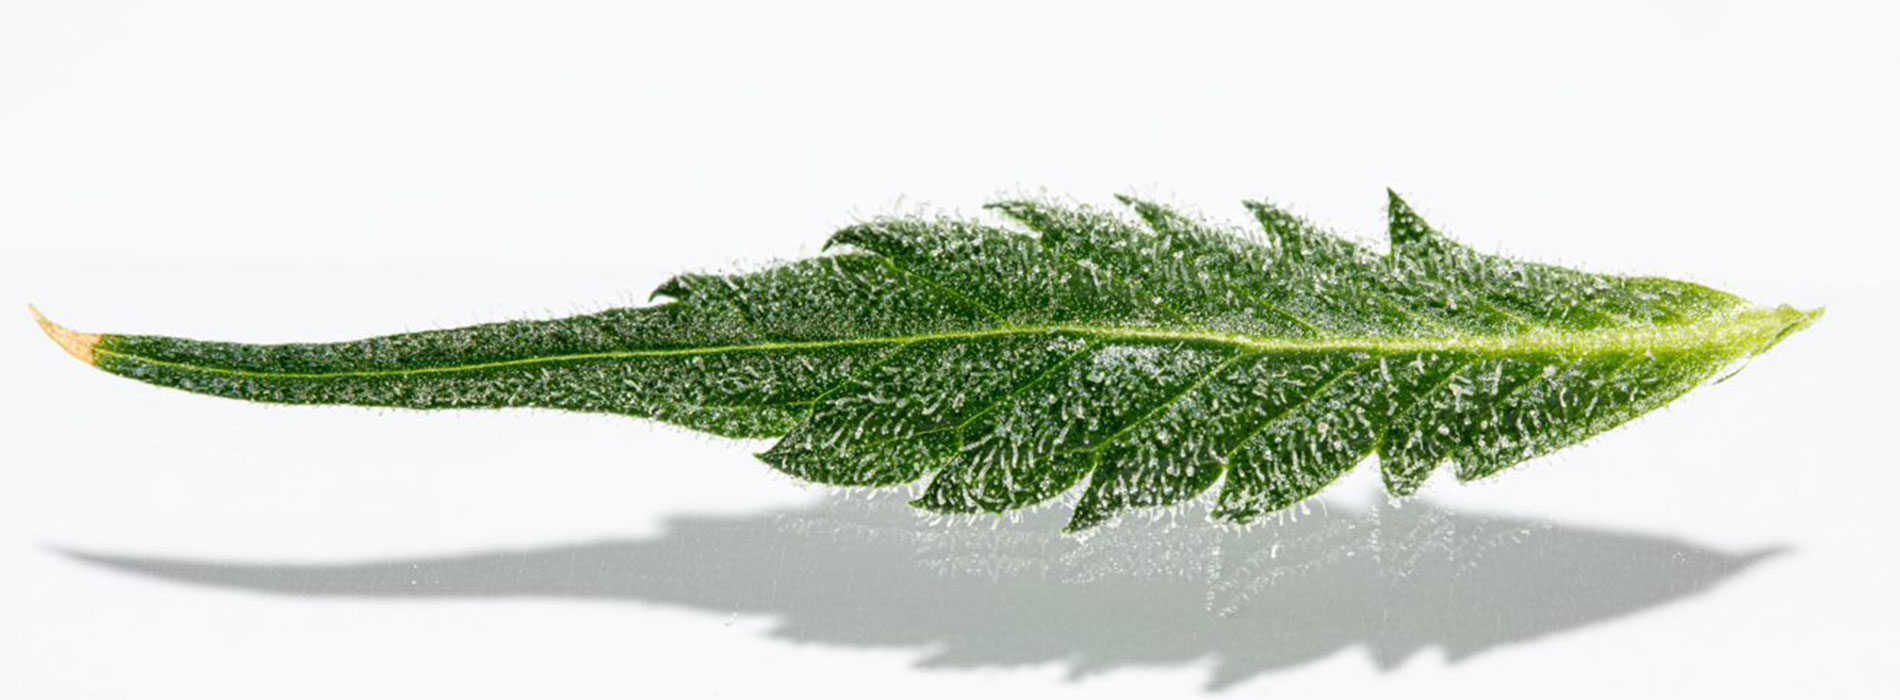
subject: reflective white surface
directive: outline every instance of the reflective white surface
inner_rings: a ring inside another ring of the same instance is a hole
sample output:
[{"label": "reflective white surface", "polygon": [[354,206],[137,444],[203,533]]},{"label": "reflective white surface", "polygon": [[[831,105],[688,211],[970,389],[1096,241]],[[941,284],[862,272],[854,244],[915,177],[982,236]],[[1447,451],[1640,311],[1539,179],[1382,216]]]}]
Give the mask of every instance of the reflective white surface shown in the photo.
[{"label": "reflective white surface", "polygon": [[1883,3],[1637,3],[1541,12],[1509,2],[1407,7],[1361,3],[810,4],[336,3],[262,10],[241,3],[40,3],[0,9],[0,301],[32,302],[75,329],[259,341],[322,340],[635,303],[668,275],[808,254],[839,224],[887,211],[971,211],[995,193],[1038,188],[1099,202],[1129,190],[1241,221],[1241,197],[1268,197],[1353,235],[1377,237],[1388,184],[1447,232],[1481,247],[1585,268],[1689,278],[1769,303],[1830,307],[1829,317],[1727,381],[1590,444],[1475,486],[1437,477],[1421,500],[1388,510],[1365,465],[1299,521],[1242,533],[1135,523],[1079,544],[1038,516],[993,530],[918,523],[894,499],[837,502],[774,474],[741,445],[625,420],[539,412],[430,414],[248,405],[160,390],[88,370],[57,353],[25,316],[1,326],[0,693],[12,697],[613,697],[1178,697],[1188,693],[1592,697],[1649,692],[1750,697],[1893,695],[1900,658],[1885,631],[1900,626],[1891,422],[1895,234],[1896,13]]}]

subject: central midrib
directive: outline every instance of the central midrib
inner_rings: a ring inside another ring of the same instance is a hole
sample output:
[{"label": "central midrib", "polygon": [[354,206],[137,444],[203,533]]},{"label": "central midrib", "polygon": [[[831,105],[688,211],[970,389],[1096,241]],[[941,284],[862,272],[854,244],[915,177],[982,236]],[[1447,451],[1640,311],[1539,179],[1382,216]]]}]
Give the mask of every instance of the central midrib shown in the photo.
[{"label": "central midrib", "polygon": [[739,353],[812,350],[1040,335],[1067,335],[1101,340],[1143,343],[1170,342],[1225,346],[1252,353],[1355,352],[1384,355],[1406,355],[1431,352],[1453,352],[1491,356],[1558,354],[1572,356],[1721,349],[1747,351],[1749,339],[1776,332],[1786,323],[1765,310],[1755,309],[1728,317],[1705,319],[1692,324],[1570,332],[1540,331],[1514,335],[1461,335],[1427,338],[1342,337],[1338,338],[1270,338],[1207,331],[1101,327],[1078,325],[1010,326],[991,329],[813,341],[781,341],[701,347],[563,354],[476,363],[413,368],[324,372],[277,372],[240,369],[161,360],[112,350],[109,336],[95,353],[153,366],[238,377],[304,379],[393,377],[480,371],[516,367],[602,360],[683,357]]}]

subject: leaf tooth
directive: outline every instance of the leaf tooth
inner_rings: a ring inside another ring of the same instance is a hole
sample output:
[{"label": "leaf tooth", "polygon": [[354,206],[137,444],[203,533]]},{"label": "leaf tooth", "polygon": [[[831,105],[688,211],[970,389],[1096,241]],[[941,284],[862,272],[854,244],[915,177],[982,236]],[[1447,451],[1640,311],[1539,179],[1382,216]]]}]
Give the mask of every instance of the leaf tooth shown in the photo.
[{"label": "leaf tooth", "polygon": [[1303,387],[1296,400],[1261,417],[1257,425],[1230,450],[1225,482],[1217,499],[1213,518],[1242,524],[1313,495],[1362,460],[1377,436],[1366,417],[1370,392],[1380,381],[1367,360],[1347,363],[1334,362],[1323,368],[1326,376]]},{"label": "leaf tooth", "polygon": [[1085,240],[1089,225],[1078,212],[1053,202],[1028,199],[998,201],[987,205],[985,209],[996,211],[1035,233],[1047,244],[1076,240],[1079,236]]},{"label": "leaf tooth", "polygon": [[1103,442],[1090,448],[1095,466],[1066,530],[1073,533],[1099,525],[1126,508],[1170,505],[1192,497],[1211,485],[1210,477],[1218,474],[1218,452],[1210,447],[1205,433],[1209,426],[1196,424],[1204,411],[1218,408],[1218,402],[1208,394],[1208,382],[1224,375],[1244,359],[1257,359],[1236,353],[1222,363],[1207,370],[1180,392],[1158,405]]},{"label": "leaf tooth", "polygon": [[1073,533],[1106,523],[1127,508],[1161,507],[1179,503],[1209,490],[1223,473],[1229,450],[1254,426],[1260,415],[1297,399],[1299,387],[1319,381],[1321,368],[1310,357],[1246,354],[1236,356],[1216,367],[1137,428],[1099,450],[1097,465],[1066,529]]},{"label": "leaf tooth", "polygon": [[1372,251],[1355,241],[1327,231],[1290,211],[1264,200],[1247,200],[1242,203],[1253,215],[1281,254],[1302,265],[1319,266],[1341,274],[1356,275],[1371,274],[1376,257]]},{"label": "leaf tooth", "polygon": [[1435,358],[1425,374],[1431,377],[1423,388],[1410,392],[1382,430],[1378,446],[1382,478],[1389,495],[1402,498],[1412,496],[1437,468],[1447,461],[1453,448],[1450,422],[1456,420],[1462,408],[1461,396],[1471,385],[1458,383],[1470,368],[1481,364],[1475,361]]},{"label": "leaf tooth", "polygon": [[1445,235],[1430,224],[1410,205],[1394,191],[1388,188],[1388,238],[1393,257],[1413,257],[1430,260],[1433,265],[1446,266],[1442,273],[1449,274],[1459,272],[1464,268],[1478,264],[1477,258],[1481,257],[1493,264],[1510,264],[1514,262],[1504,258],[1485,256]]},{"label": "leaf tooth", "polygon": [[1283,243],[1297,231],[1311,227],[1307,223],[1289,211],[1265,200],[1245,200],[1242,205],[1253,214],[1269,238],[1277,243]]},{"label": "leaf tooth", "polygon": [[683,273],[675,276],[667,280],[653,290],[649,297],[649,301],[663,297],[667,297],[679,301],[686,301],[708,286],[726,281],[725,276],[702,273]]},{"label": "leaf tooth", "polygon": [[1429,244],[1437,234],[1396,191],[1389,188],[1386,191],[1388,198],[1388,231],[1389,241],[1395,254],[1420,246]]},{"label": "leaf tooth", "polygon": [[835,232],[827,239],[822,248],[827,251],[840,246],[848,246],[888,256],[903,249],[900,241],[917,236],[918,232],[913,230],[920,222],[896,219],[880,219],[845,227]]},{"label": "leaf tooth", "polygon": [[1233,267],[1252,266],[1247,273],[1258,275],[1267,273],[1267,261],[1262,259],[1268,248],[1267,243],[1251,233],[1226,224],[1214,223],[1198,215],[1185,212],[1178,208],[1130,195],[1116,195],[1117,200],[1134,210],[1139,219],[1146,224],[1154,235],[1169,242],[1176,248],[1187,245],[1203,256],[1211,253],[1218,256],[1216,263]]},{"label": "leaf tooth", "polygon": [[1184,215],[1167,206],[1148,200],[1125,194],[1118,194],[1114,196],[1118,201],[1132,209],[1151,229],[1160,234],[1193,226],[1192,222]]}]

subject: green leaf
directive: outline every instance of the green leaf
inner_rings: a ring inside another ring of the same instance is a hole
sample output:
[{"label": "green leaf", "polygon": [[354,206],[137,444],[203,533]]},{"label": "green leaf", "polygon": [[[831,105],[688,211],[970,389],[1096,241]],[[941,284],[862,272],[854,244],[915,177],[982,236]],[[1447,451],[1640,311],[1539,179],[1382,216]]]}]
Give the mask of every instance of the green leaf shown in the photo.
[{"label": "green leaf", "polygon": [[880,219],[838,231],[822,256],[743,275],[681,275],[656,290],[663,303],[555,320],[507,322],[338,343],[251,345],[150,336],[81,334],[45,324],[68,351],[108,372],[189,391],[263,402],[435,408],[541,407],[639,416],[730,437],[779,439],[761,459],[801,480],[874,488],[930,480],[916,505],[945,513],[1001,512],[1039,504],[1079,489],[1070,529],[1092,528],[1126,509],[1172,505],[1219,487],[1215,517],[1243,523],[1307,499],[1374,452],[1390,494],[1410,496],[1440,464],[1455,463],[1459,480],[1476,479],[1603,432],[1649,411],[1812,323],[1821,313],[1761,307],[1703,286],[1657,278],[1598,275],[1479,253],[1441,236],[1394,194],[1390,199],[1390,251],[1382,256],[1265,203],[1248,203],[1263,231],[1251,233],[1198,220],[1157,204],[1123,197],[1134,215],[1028,199],[993,204],[1016,228],[959,220]]}]

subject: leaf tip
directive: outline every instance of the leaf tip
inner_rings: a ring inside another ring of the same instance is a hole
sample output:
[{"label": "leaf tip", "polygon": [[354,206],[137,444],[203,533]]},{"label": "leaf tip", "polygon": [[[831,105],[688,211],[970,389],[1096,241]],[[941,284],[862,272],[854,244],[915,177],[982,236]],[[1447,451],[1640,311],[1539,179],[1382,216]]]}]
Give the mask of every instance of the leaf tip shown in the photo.
[{"label": "leaf tip", "polygon": [[1388,237],[1395,251],[1402,250],[1426,243],[1434,237],[1435,233],[1406,201],[1393,189],[1387,187],[1388,207]]},{"label": "leaf tip", "polygon": [[1416,217],[1416,214],[1407,202],[1393,189],[1389,187],[1384,190],[1387,196],[1387,208],[1389,219],[1395,221],[1403,217]]},{"label": "leaf tip", "polygon": [[677,300],[680,298],[676,293],[682,291],[677,288],[676,279],[670,279],[661,285],[655,288],[649,295],[646,302],[651,303],[665,298]]},{"label": "leaf tip", "polygon": [[997,212],[1005,216],[1016,219],[1031,215],[1036,211],[1036,201],[1025,199],[1006,199],[987,203],[982,206],[984,210]]},{"label": "leaf tip", "polygon": [[1751,354],[1759,355],[1774,347],[1792,335],[1811,326],[1826,314],[1825,306],[1809,310],[1800,310],[1788,305],[1782,305],[1774,310],[1773,314],[1781,325],[1774,335]]},{"label": "leaf tip", "polygon": [[49,320],[34,305],[29,304],[28,309],[43,332],[71,356],[89,365],[96,365],[96,347],[102,339],[101,335],[73,331]]},{"label": "leaf tip", "polygon": [[865,238],[866,231],[864,224],[858,224],[839,229],[826,239],[820,249],[821,252],[827,252],[839,247],[856,245]]}]

